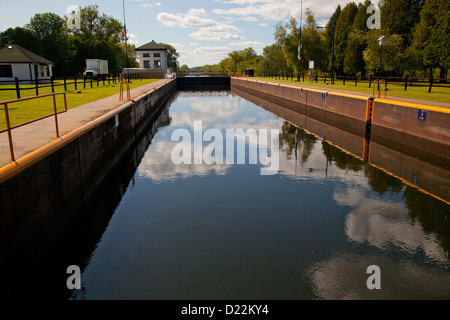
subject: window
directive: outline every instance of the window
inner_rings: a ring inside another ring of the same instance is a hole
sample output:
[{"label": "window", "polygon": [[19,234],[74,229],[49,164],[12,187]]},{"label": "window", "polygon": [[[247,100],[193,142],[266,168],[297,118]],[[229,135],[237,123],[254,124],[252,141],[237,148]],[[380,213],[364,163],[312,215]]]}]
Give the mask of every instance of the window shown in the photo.
[{"label": "window", "polygon": [[154,57],[161,57],[160,53],[154,53]]},{"label": "window", "polygon": [[10,65],[0,65],[0,77],[5,78],[12,78],[13,76],[12,70],[12,66]]},{"label": "window", "polygon": [[160,60],[155,60],[154,63],[154,68],[161,68],[161,64]]},{"label": "window", "polygon": [[145,62],[144,60],[144,68],[146,69],[150,69],[150,61],[146,60]]},{"label": "window", "polygon": [[149,58],[150,57],[150,53],[143,53],[143,57],[145,58]]}]

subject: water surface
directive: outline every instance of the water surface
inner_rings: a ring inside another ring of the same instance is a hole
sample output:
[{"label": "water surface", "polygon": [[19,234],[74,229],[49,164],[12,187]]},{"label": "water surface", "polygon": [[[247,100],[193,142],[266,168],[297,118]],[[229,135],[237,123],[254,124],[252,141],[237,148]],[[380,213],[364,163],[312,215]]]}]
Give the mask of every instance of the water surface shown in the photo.
[{"label": "water surface", "polygon": [[[168,110],[170,118],[157,132],[133,175],[120,189],[117,207],[112,208],[100,237],[83,263],[82,290],[71,292],[71,299],[225,299],[229,300],[250,299],[450,299],[450,275],[449,252],[450,246],[449,205],[419,190],[283,119],[230,92],[179,92]],[[278,129],[280,133],[279,173],[262,177],[260,164],[176,165],[171,160],[171,151],[178,142],[170,141],[174,130],[184,128],[193,134],[194,122],[201,120],[205,128],[225,129]],[[381,271],[381,290],[368,290],[366,283],[368,278],[367,267],[378,265]]]}]

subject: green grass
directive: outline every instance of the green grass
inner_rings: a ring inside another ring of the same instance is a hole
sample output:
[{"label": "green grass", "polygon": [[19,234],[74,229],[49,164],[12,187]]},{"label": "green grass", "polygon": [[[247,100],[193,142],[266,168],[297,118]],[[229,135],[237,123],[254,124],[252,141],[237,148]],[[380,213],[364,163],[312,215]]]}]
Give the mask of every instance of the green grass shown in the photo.
[{"label": "green grass", "polygon": [[[388,87],[387,96],[430,101],[443,102],[450,103],[450,85],[443,87],[437,87],[433,86],[431,93],[428,93],[429,86],[408,86],[407,91],[404,90],[404,83],[388,83]],[[322,81],[319,80],[318,83],[312,82],[310,83],[305,77],[305,82],[301,81],[300,83],[296,82],[294,77],[294,81],[288,80],[281,80],[277,79],[276,81],[287,83],[302,84],[306,86],[312,86],[320,88],[334,89],[351,91],[364,93],[372,95],[373,93],[373,87],[369,88],[369,81],[358,81],[357,87],[355,85],[355,81],[346,80],[345,86],[343,85],[343,81],[339,80],[333,85],[326,84]],[[275,78],[266,78],[256,77],[251,79],[270,81],[275,81]],[[384,97],[384,86],[382,86],[382,97]],[[378,94],[376,91],[376,97]]]},{"label": "green grass", "polygon": [[[45,97],[41,98],[9,104],[8,105],[11,126],[18,125],[48,115],[53,114],[53,97]],[[67,108],[70,109],[120,93],[120,84],[105,84],[104,87],[101,81],[98,88],[95,81],[90,89],[90,84],[86,83],[86,89],[83,88],[83,84],[78,83],[78,91],[73,84],[68,85],[66,93]],[[17,98],[15,89],[10,91],[0,91],[0,102],[14,100]],[[21,98],[36,96],[35,95],[34,85],[21,85],[21,88],[31,88],[31,90],[21,90]],[[142,80],[134,80],[130,85],[130,90],[140,86],[157,81],[157,79],[146,79]],[[64,99],[63,95],[56,95],[57,112],[64,111]],[[5,112],[3,110],[3,105],[0,104],[0,131],[6,128]],[[39,88],[39,94],[43,95],[51,93],[51,87]],[[61,92],[65,89],[63,86],[55,87],[55,92]],[[2,85],[0,88],[15,88],[15,85]],[[124,95],[126,98],[126,90]]]}]

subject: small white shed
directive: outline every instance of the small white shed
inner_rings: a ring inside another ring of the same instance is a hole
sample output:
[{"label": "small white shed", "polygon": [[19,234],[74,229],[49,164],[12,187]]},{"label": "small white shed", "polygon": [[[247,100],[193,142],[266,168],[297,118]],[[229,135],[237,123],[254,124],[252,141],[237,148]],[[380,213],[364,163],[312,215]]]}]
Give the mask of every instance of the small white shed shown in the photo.
[{"label": "small white shed", "polygon": [[0,49],[0,81],[13,81],[16,77],[20,80],[32,80],[39,79],[37,80],[48,79],[53,75],[53,69],[54,63],[18,45],[13,44]]}]

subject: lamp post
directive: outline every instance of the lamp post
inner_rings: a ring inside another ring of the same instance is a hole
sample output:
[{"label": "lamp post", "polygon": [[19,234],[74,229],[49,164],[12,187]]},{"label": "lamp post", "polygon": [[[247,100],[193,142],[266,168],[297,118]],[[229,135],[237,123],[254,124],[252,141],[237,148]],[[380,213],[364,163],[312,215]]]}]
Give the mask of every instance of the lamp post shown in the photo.
[{"label": "lamp post", "polygon": [[379,43],[380,47],[380,59],[379,70],[378,75],[379,73],[379,80],[381,77],[382,60],[382,48],[384,44],[385,46],[386,38],[385,36],[382,36],[378,38]]},{"label": "lamp post", "polygon": [[128,63],[128,51],[127,36],[126,21],[125,8],[125,4],[124,0],[123,1],[123,5],[124,23],[124,30],[125,44],[126,50],[125,62],[125,66],[127,70],[128,83],[129,82],[130,82],[129,70]]}]

